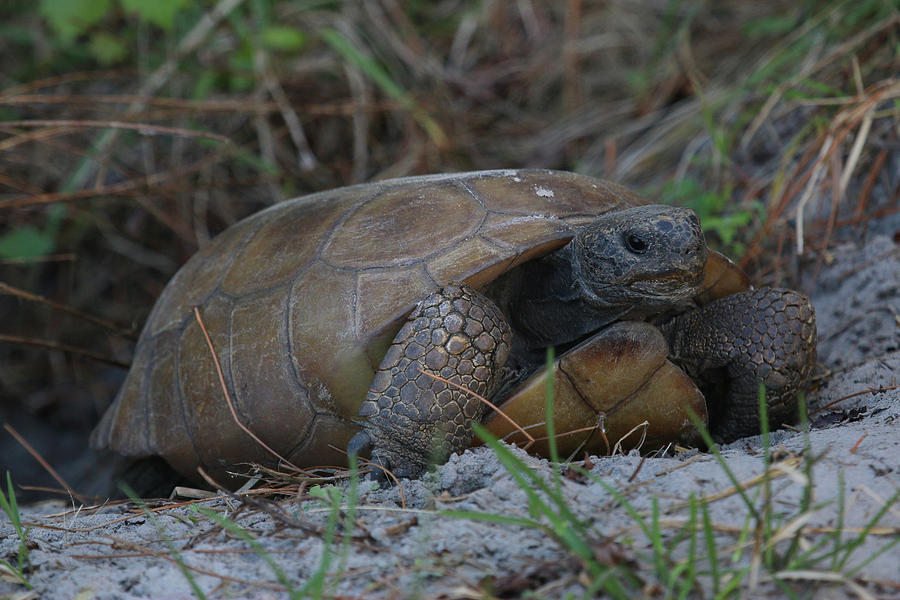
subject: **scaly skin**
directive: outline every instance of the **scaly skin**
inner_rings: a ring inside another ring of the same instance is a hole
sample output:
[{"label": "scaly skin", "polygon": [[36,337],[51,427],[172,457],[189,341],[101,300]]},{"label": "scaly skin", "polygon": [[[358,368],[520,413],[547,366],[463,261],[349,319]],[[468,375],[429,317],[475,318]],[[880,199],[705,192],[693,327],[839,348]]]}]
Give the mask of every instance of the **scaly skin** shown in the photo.
[{"label": "scaly skin", "polygon": [[[759,432],[758,394],[760,381],[765,385],[769,425],[774,428],[796,420],[797,396],[804,391],[812,373],[816,358],[816,328],[814,311],[807,297],[791,290],[772,288],[763,288],[726,297],[676,317],[661,327],[670,345],[670,358],[707,389],[727,381],[725,394],[707,395],[710,429],[717,440],[726,442]],[[722,379],[722,368],[728,375]]]},{"label": "scaly skin", "polygon": [[[509,354],[511,333],[506,320],[492,301],[466,285],[448,285],[439,292],[430,295],[416,307],[386,353],[359,412],[364,429],[350,441],[349,452],[358,452],[363,448],[372,446],[371,460],[384,466],[399,476],[414,476],[420,474],[430,462],[443,462],[451,453],[469,447],[472,437],[471,423],[482,419],[487,406],[467,390],[483,397],[489,397],[498,384],[498,374]],[[435,377],[451,380],[455,386]]]}]

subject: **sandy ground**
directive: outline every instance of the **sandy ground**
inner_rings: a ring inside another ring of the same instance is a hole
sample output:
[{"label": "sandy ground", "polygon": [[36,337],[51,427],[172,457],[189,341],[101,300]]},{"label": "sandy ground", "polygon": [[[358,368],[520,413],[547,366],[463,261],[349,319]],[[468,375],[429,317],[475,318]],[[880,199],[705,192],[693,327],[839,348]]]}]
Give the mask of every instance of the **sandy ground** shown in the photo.
[{"label": "sandy ground", "polygon": [[[361,483],[357,526],[348,545],[323,543],[327,521],[334,513],[324,501],[305,502],[298,516],[294,501],[284,501],[285,518],[246,508],[233,514],[238,502],[220,498],[205,504],[236,519],[268,553],[264,558],[236,535],[224,531],[189,507],[164,510],[151,519],[117,507],[47,516],[65,509],[61,504],[29,507],[21,511],[29,526],[30,580],[35,598],[188,598],[193,590],[173,556],[189,566],[195,582],[208,597],[286,598],[272,561],[288,583],[300,590],[328,559],[327,576],[322,591],[328,597],[477,598],[479,587],[492,587],[499,597],[518,597],[532,589],[541,597],[563,597],[567,591],[581,593],[581,566],[543,531],[505,524],[478,522],[437,514],[442,509],[528,518],[528,497],[491,452],[481,448],[456,457],[419,481],[402,481],[403,509],[400,489],[373,490]],[[811,451],[805,451],[806,435],[783,430],[772,434],[776,460],[772,507],[778,528],[804,524],[803,544],[813,544],[837,524],[843,498],[843,541],[852,540],[900,487],[900,389],[895,389],[900,356],[900,248],[887,236],[876,236],[863,249],[847,245],[833,252],[815,280],[813,299],[818,315],[821,365],[831,373],[810,399],[813,427],[808,437]],[[665,541],[671,542],[677,526],[688,517],[687,498],[723,495],[708,505],[724,560],[748,566],[753,544],[740,546],[737,534],[746,524],[748,511],[713,456],[693,452],[645,460],[636,455],[590,459],[592,475],[618,490],[639,513],[650,514],[652,498],[658,498]],[[561,489],[575,515],[589,523],[595,553],[603,559],[635,560],[649,595],[662,582],[654,572],[650,542],[624,508],[598,480],[563,477]],[[802,597],[900,597],[900,543],[877,554],[900,535],[900,503],[895,502],[842,569],[854,570],[851,583],[823,584],[821,575],[807,573],[793,588]],[[737,481],[748,482],[764,471],[759,438],[745,438],[722,450]],[[817,457],[812,472],[814,507],[798,521],[804,485],[802,466],[804,455]],[[0,515],[0,557],[15,563],[18,541],[7,520]],[[764,597],[777,590],[762,571],[755,588],[752,574],[741,584],[746,597]],[[552,465],[516,451],[517,455],[549,481]],[[2,578],[0,595],[28,594],[28,589]],[[760,485],[747,492],[758,507],[762,505]],[[805,569],[828,570],[830,561],[802,565]],[[682,542],[671,557],[684,558],[690,544]]]}]

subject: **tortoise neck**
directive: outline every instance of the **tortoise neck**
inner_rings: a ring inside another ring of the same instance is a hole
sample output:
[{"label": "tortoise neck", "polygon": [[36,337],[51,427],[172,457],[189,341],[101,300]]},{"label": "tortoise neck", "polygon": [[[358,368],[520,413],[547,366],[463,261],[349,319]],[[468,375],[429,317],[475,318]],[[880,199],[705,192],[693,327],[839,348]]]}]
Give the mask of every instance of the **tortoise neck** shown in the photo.
[{"label": "tortoise neck", "polygon": [[511,297],[507,309],[514,328],[531,348],[568,344],[612,322],[626,317],[631,308],[612,305],[604,305],[584,287],[583,278],[578,274],[571,243],[556,252],[521,266],[519,291]]}]

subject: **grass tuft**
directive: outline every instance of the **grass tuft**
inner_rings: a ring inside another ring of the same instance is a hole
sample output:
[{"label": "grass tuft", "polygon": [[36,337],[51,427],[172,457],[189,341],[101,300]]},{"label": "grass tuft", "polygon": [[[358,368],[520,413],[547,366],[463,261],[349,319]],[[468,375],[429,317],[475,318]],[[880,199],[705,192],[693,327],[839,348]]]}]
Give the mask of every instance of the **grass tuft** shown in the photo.
[{"label": "grass tuft", "polygon": [[167,533],[163,525],[156,514],[148,508],[145,502],[139,498],[133,489],[125,483],[120,483],[121,489],[138,508],[144,513],[146,517],[154,526],[167,549],[171,558],[176,564],[181,573],[187,581],[195,597],[201,600],[205,600],[207,596],[196,580],[181,554],[181,553]]},{"label": "grass tuft", "polygon": [[[640,591],[657,588],[662,598],[708,597],[729,598],[746,592],[761,593],[762,586],[773,585],[786,597],[798,597],[795,581],[816,579],[820,585],[842,585],[854,594],[867,594],[853,577],[867,564],[900,544],[900,536],[895,536],[875,552],[854,563],[859,550],[900,496],[900,491],[890,497],[861,530],[848,540],[845,533],[843,473],[839,473],[838,523],[834,529],[822,533],[808,524],[828,503],[814,504],[814,466],[819,457],[814,456],[806,434],[802,464],[793,458],[776,461],[771,443],[764,390],[758,396],[761,425],[761,475],[741,483],[702,422],[695,423],[719,466],[733,485],[727,493],[717,493],[700,499],[693,495],[679,508],[687,514],[679,520],[668,514],[665,519],[658,497],[649,498],[649,511],[639,510],[620,489],[576,464],[567,467],[604,488],[645,539],[624,537],[610,541],[596,530],[603,520],[581,520],[568,500],[566,482],[559,477],[559,463],[552,459],[550,479],[527,465],[508,447],[477,425],[476,430],[526,496],[529,512],[527,517],[468,511],[440,511],[443,516],[531,529],[543,532],[582,564],[587,579],[581,578],[587,597],[601,591],[613,598],[632,597]],[[714,523],[709,504],[736,493],[744,510],[743,525],[735,529],[731,524],[721,525]],[[778,500],[774,479],[786,474],[801,486],[799,504],[788,514]],[[630,544],[638,560],[623,560],[615,566],[599,562],[595,550],[601,544]],[[547,421],[551,437],[553,432],[552,386],[548,386]],[[801,406],[801,424],[807,423],[805,406]],[[648,552],[639,551],[645,542]]]},{"label": "grass tuft", "polygon": [[0,488],[0,507],[9,519],[19,539],[17,554],[17,561],[15,565],[0,558],[0,570],[7,572],[10,576],[31,590],[32,586],[24,574],[31,569],[31,564],[27,542],[28,530],[23,528],[13,485],[10,473],[7,470],[6,477],[7,491],[5,495]]}]

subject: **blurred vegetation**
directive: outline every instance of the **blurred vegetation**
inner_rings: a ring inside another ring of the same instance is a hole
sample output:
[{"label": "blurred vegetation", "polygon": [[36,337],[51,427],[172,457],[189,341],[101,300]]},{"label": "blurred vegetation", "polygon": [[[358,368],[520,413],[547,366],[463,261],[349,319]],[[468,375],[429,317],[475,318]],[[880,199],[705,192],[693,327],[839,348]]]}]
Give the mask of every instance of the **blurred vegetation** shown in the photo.
[{"label": "blurred vegetation", "polygon": [[[53,436],[54,449],[76,451],[115,392],[123,371],[86,356],[46,346],[45,342],[63,343],[127,363],[135,335],[165,283],[182,262],[223,228],[260,208],[295,195],[374,179],[432,172],[515,167],[561,168],[612,179],[638,189],[654,200],[690,205],[699,213],[713,245],[730,253],[762,283],[795,283],[796,268],[805,261],[824,261],[835,238],[865,234],[871,219],[896,210],[898,189],[897,130],[899,88],[900,0],[763,1],[413,0],[40,0],[34,3],[0,2],[0,284],[0,412],[10,423],[53,423],[74,437]],[[10,291],[10,287],[109,320],[105,327]],[[12,464],[21,455],[1,452]]]}]

